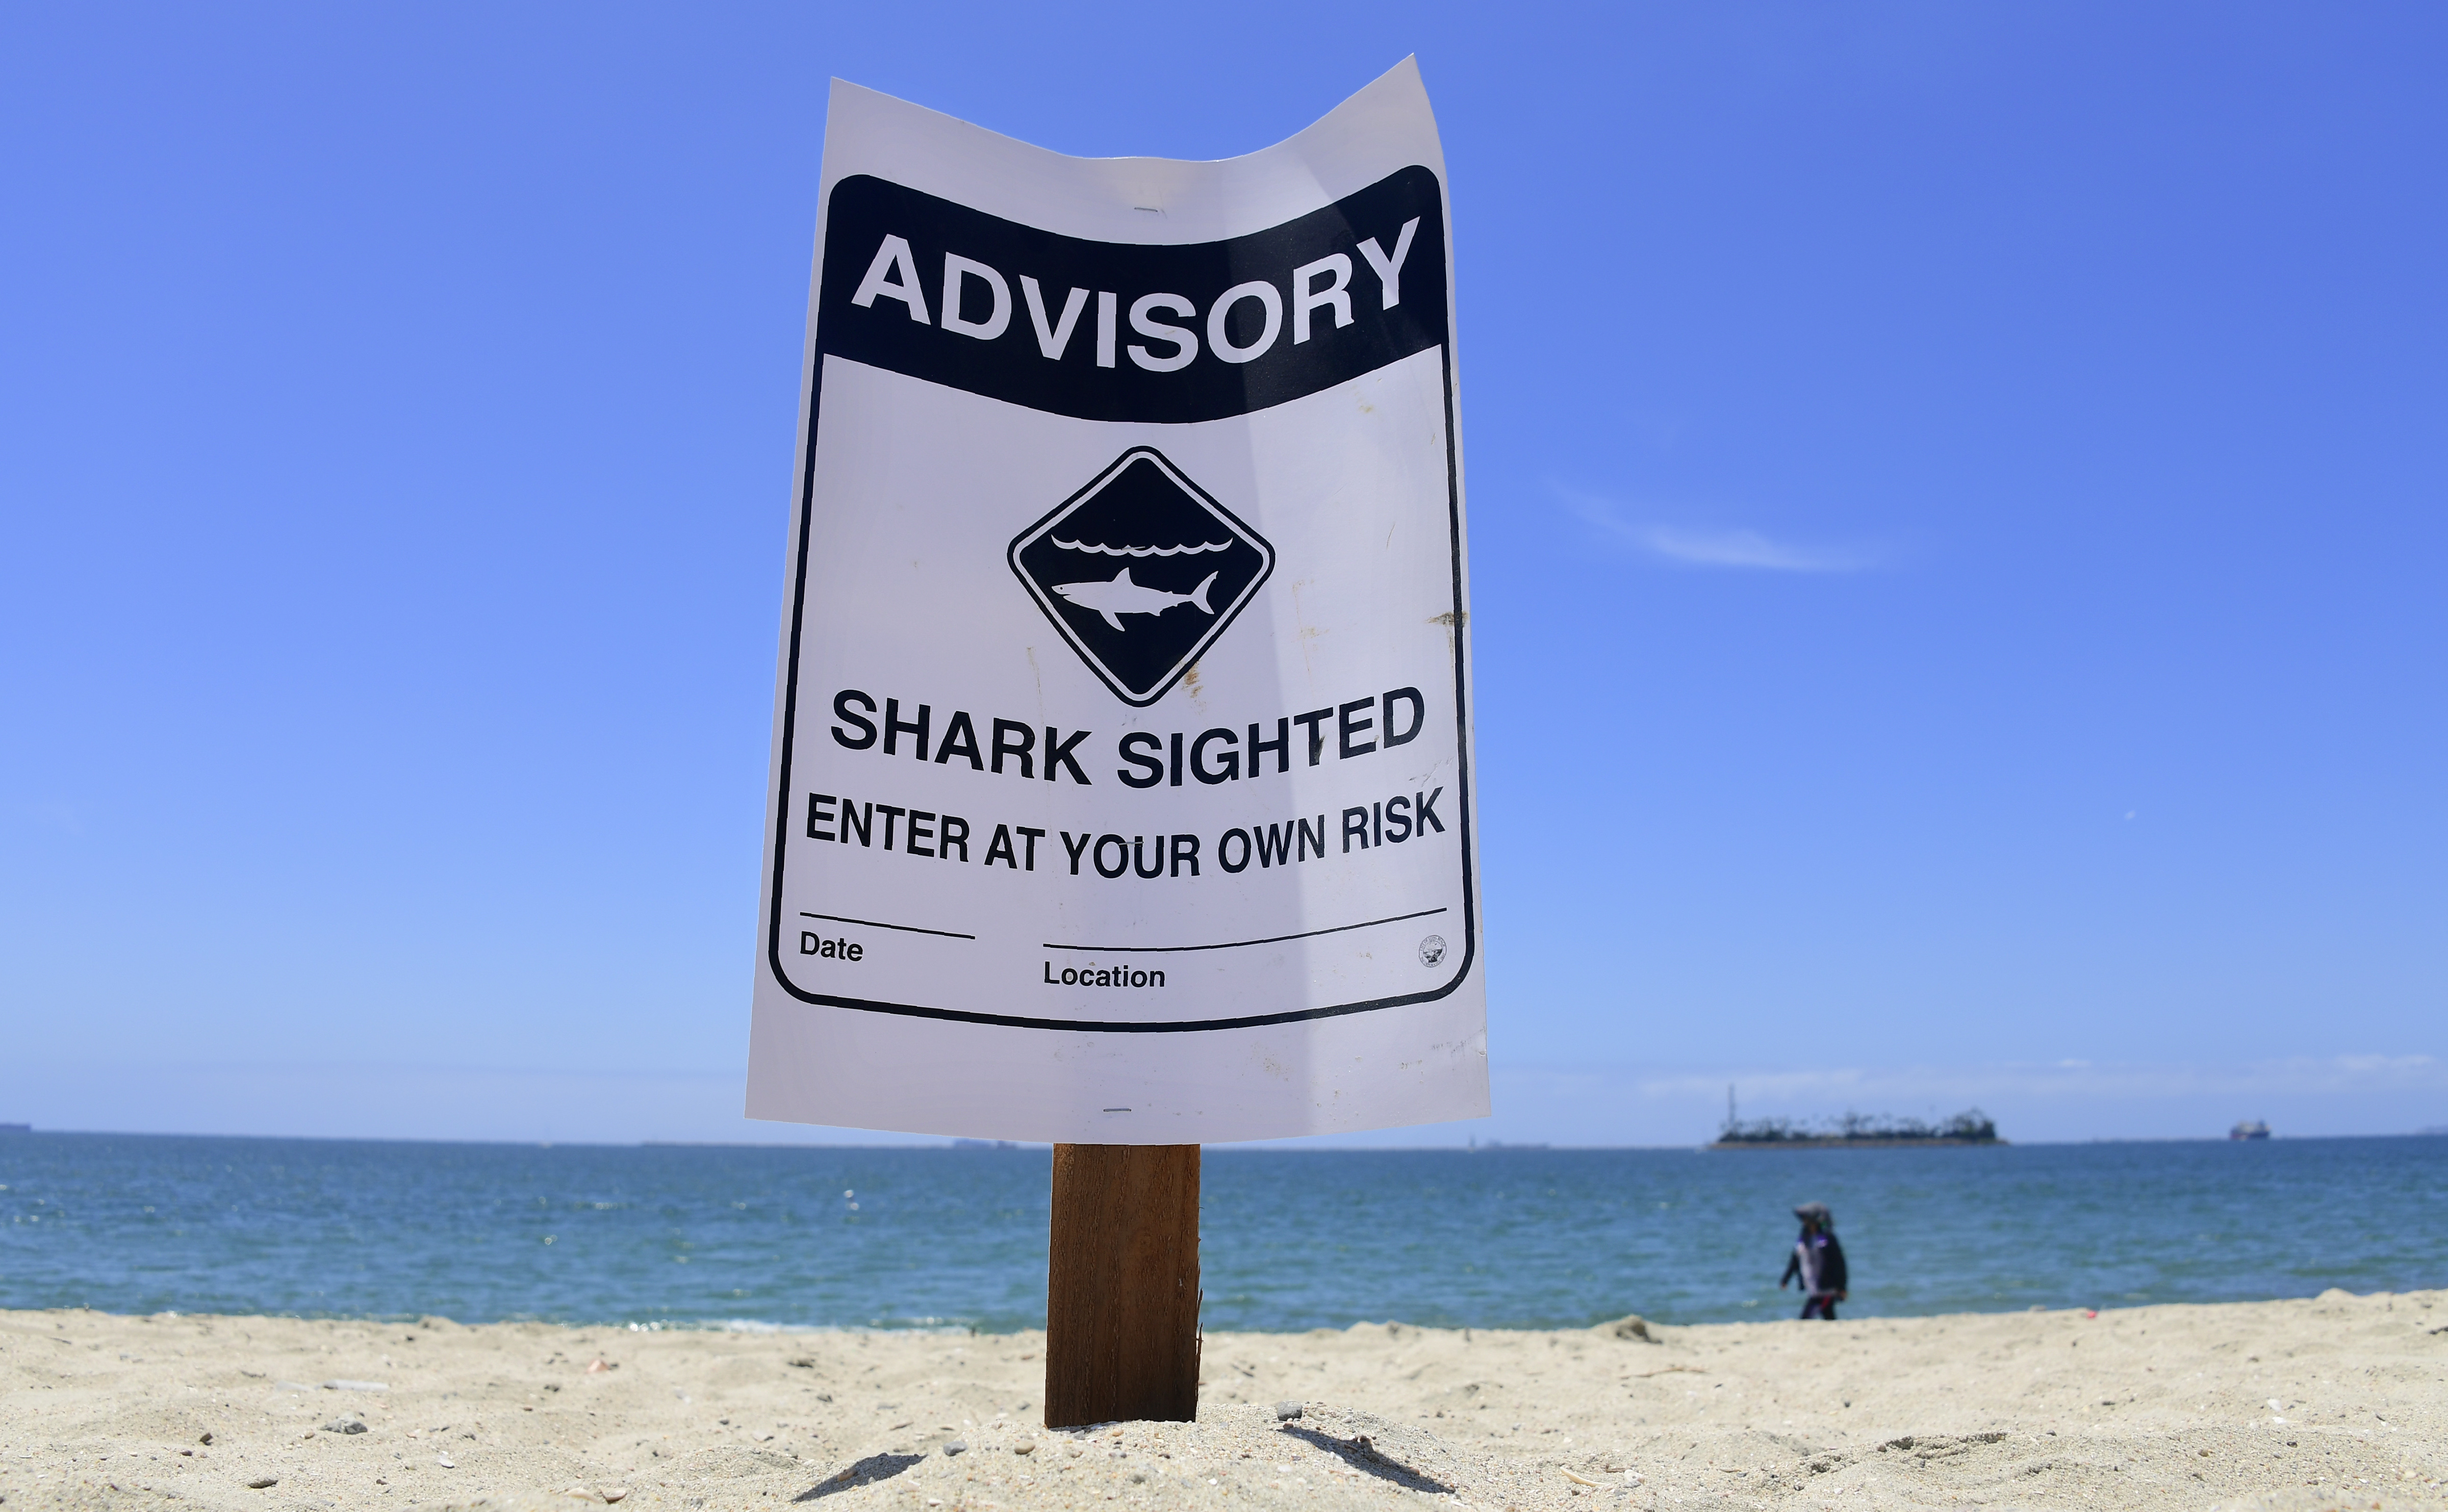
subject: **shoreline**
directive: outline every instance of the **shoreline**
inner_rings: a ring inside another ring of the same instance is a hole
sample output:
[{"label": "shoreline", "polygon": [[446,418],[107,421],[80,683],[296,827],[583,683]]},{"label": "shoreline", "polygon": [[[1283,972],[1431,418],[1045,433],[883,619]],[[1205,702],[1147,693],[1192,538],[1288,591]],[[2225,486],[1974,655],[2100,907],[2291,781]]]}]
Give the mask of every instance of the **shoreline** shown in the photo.
[{"label": "shoreline", "polygon": [[838,1510],[1024,1512],[1086,1504],[1283,1507],[1409,1499],[1477,1508],[1865,1505],[2339,1507],[2448,1507],[2448,1291],[2352,1296],[2336,1290],[2304,1300],[1918,1317],[1513,1331],[1363,1324],[1340,1330],[1206,1335],[1199,1421],[1056,1433],[1040,1426],[1042,1335],[717,1330],[35,1311],[0,1311],[0,1489],[8,1508],[128,1506],[171,1496],[205,1508],[606,1505],[693,1509],[843,1498]]},{"label": "shoreline", "polygon": [[[993,1341],[1024,1336],[1042,1339],[1042,1328],[995,1329],[959,1321],[901,1325],[785,1323],[755,1318],[569,1321],[565,1319],[514,1316],[471,1323],[445,1314],[304,1312],[220,1313],[171,1309],[151,1312],[121,1312],[95,1307],[0,1307],[0,1329],[10,1319],[45,1317],[158,1323],[206,1321],[372,1328],[376,1330],[544,1329],[591,1336],[723,1336],[800,1339],[828,1336]],[[2098,1306],[2044,1306],[1845,1316],[1844,1325],[1903,1324],[2042,1315],[2114,1316],[2157,1308],[2256,1308],[2311,1302],[2334,1295],[2362,1296],[2334,1287],[2300,1296]],[[1207,1338],[1304,1338],[1346,1335],[1356,1330],[1388,1328],[1418,1335],[1535,1336],[1571,1337],[1615,1327],[1622,1318],[1554,1326],[1416,1324],[1401,1318],[1286,1330],[1200,1329]],[[1791,1320],[1801,1293],[1784,1290],[1777,1298],[1782,1311],[1770,1314],[1680,1323],[1643,1314],[1630,1314],[1654,1333],[1774,1326]],[[2376,1297],[2429,1297],[2429,1291],[2367,1293]],[[1848,1312],[1864,1305],[1858,1299],[1839,1306]]]}]

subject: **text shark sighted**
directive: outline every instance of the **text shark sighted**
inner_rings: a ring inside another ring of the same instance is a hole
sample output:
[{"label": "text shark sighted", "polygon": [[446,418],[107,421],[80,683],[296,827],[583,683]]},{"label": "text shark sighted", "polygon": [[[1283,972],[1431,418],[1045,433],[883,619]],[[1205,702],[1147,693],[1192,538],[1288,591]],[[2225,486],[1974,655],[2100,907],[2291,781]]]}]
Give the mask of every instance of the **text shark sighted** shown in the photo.
[{"label": "text shark sighted", "polygon": [[[1426,699],[1417,687],[1405,687],[1323,707],[1242,725],[1216,725],[1197,733],[1134,730],[1119,736],[1116,750],[1125,766],[1114,769],[1115,777],[1129,788],[1182,787],[1186,775],[1204,786],[1255,778],[1265,772],[1271,755],[1274,773],[1290,773],[1295,749],[1305,751],[1305,766],[1319,767],[1330,750],[1337,760],[1348,760],[1406,744],[1418,737],[1429,713]],[[1093,785],[1093,776],[1080,759],[1080,749],[1094,732],[1044,727],[1041,743],[1038,727],[1025,721],[991,717],[983,746],[976,718],[966,710],[956,710],[939,726],[930,703],[907,706],[897,698],[877,699],[851,687],[835,693],[831,739],[843,750],[902,756],[936,765],[963,764],[976,772],[1056,780],[1064,775],[1079,785]]]}]

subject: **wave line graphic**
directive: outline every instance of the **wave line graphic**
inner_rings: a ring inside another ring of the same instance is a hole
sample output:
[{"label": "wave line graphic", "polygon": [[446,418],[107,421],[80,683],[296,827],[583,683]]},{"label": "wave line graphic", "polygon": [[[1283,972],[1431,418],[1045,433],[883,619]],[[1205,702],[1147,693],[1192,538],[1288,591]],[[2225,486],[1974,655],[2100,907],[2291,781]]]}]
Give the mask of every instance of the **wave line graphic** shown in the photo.
[{"label": "wave line graphic", "polygon": [[1100,544],[1086,544],[1056,538],[1051,543],[1061,548],[1094,554],[1138,558],[1151,556],[1162,557],[1225,551],[1231,549],[1232,542],[1189,545],[1167,547],[1152,546],[1117,546]]}]

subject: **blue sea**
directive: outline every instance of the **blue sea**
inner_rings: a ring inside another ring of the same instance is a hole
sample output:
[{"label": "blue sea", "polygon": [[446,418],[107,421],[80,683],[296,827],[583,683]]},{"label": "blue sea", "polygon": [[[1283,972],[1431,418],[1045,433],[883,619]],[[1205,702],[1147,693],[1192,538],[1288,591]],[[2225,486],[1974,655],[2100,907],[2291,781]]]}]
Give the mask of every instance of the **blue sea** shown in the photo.
[{"label": "blue sea", "polygon": [[[1801,1200],[1829,1203],[1851,1264],[1851,1316],[2260,1299],[2448,1286],[2448,1137],[1724,1153],[1683,1150],[1208,1151],[1202,1189],[1203,1321],[1208,1330],[1335,1329],[1365,1319],[1491,1328],[1572,1328],[1631,1312],[1672,1323],[1771,1318],[1798,1305],[1776,1286]],[[695,1327],[1016,1330],[1042,1326],[1050,1154],[1041,1149],[545,1146],[125,1136],[0,1133],[0,1307],[223,1312]]]}]

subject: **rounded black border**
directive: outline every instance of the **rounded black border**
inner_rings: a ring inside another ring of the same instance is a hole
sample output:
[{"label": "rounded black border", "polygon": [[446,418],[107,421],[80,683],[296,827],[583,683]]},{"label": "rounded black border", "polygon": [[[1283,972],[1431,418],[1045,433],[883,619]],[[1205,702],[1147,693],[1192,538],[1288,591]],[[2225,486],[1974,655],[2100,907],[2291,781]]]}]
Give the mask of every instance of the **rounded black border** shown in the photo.
[{"label": "rounded black border", "polygon": [[[806,992],[792,982],[782,968],[784,864],[791,814],[791,773],[809,568],[813,480],[825,352],[821,329],[812,348],[796,526],[796,545],[786,658],[780,747],[772,794],[775,823],[767,904],[770,910],[766,965],[775,983],[795,999],[813,1005],[964,1024],[1089,1033],[1213,1032],[1338,1017],[1441,1000],[1458,990],[1475,965],[1478,947],[1465,657],[1467,624],[1463,601],[1463,546],[1451,329],[1438,347],[1445,407],[1454,692],[1457,711],[1457,767],[1464,948],[1456,974],[1444,986],[1426,991],[1280,1013],[1170,1023],[1083,1021],[995,1014]],[[1445,235],[1443,180],[1421,164],[1400,172],[1427,171],[1437,187],[1437,233]],[[1450,284],[1439,296],[1450,303]]]}]

